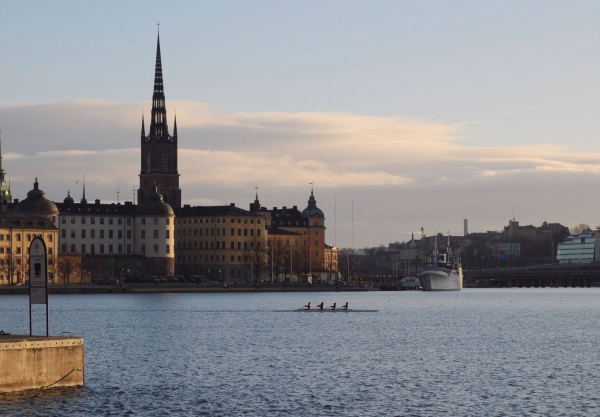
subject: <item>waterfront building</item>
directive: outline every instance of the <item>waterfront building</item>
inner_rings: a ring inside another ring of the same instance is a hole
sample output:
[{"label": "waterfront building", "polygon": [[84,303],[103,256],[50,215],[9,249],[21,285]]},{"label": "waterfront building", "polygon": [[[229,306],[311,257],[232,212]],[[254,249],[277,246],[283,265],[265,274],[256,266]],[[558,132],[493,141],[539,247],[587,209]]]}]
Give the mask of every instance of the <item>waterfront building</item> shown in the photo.
[{"label": "waterfront building", "polygon": [[176,241],[176,266],[177,274],[186,275],[196,275],[213,280],[233,280],[249,282],[253,274],[252,267],[253,251],[265,251],[267,237],[265,219],[263,215],[239,208],[232,203],[228,206],[194,206],[186,205],[176,211],[175,237]]},{"label": "waterfront building", "polygon": [[175,115],[173,127],[173,135],[169,134],[163,81],[160,39],[158,35],[157,42],[155,72],[150,127],[147,135],[145,129],[144,117],[142,114],[141,137],[141,149],[140,161],[141,165],[139,177],[139,187],[137,191],[138,203],[143,202],[147,193],[152,191],[152,187],[156,185],[165,202],[175,209],[181,208],[181,190],[179,186],[178,159],[178,144],[177,121]]},{"label": "waterfront building", "polygon": [[557,255],[557,259],[558,263],[588,263],[600,261],[600,239],[598,239],[598,231],[587,231],[577,235],[569,235],[563,242],[558,244]]},{"label": "waterfront building", "polygon": [[20,202],[16,199],[13,205],[2,204],[0,215],[0,285],[13,284],[23,284],[27,283],[29,260],[29,246],[34,237],[40,237],[44,239],[47,247],[48,271],[51,279],[55,276],[58,249],[58,232],[53,222],[58,214],[58,210],[54,203],[47,199],[44,191],[39,188],[39,184],[36,178],[33,190],[29,191],[26,198]]},{"label": "waterfront building", "polygon": [[521,253],[521,244],[513,242],[499,242],[491,244],[492,253],[492,257],[496,258],[505,259],[517,257],[520,257]]}]

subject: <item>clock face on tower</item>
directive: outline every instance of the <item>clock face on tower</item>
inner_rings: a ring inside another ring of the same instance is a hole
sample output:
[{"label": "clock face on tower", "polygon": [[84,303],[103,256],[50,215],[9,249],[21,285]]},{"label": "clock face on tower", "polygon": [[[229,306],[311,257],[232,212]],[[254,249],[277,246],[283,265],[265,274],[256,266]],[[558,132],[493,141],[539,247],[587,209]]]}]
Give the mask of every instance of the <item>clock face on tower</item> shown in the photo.
[{"label": "clock face on tower", "polygon": [[170,180],[166,178],[164,179],[163,180],[163,185],[166,187],[168,187],[170,183]]}]

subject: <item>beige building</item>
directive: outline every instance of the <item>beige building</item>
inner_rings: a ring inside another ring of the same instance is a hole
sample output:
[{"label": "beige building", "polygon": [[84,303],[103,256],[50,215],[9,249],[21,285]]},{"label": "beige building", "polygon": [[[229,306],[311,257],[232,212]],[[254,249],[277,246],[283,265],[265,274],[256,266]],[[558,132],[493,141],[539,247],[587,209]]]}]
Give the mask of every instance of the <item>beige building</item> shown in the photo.
[{"label": "beige building", "polygon": [[176,246],[175,252],[176,260],[176,273],[182,275],[196,275],[213,280],[232,280],[248,282],[252,279],[256,269],[252,270],[251,257],[255,256],[254,251],[264,251],[266,246],[266,228],[264,216],[236,207],[233,203],[228,206],[194,206],[185,205],[176,212],[175,234]]},{"label": "beige building", "polygon": [[6,285],[10,284],[23,285],[28,282],[29,266],[29,247],[34,237],[41,237],[47,246],[47,252],[49,279],[55,277],[58,249],[58,231],[53,222],[58,214],[57,206],[46,198],[45,192],[40,189],[36,178],[34,189],[27,193],[27,198],[20,202],[16,201],[9,212],[7,205],[2,205],[2,211],[0,215],[0,285]]}]

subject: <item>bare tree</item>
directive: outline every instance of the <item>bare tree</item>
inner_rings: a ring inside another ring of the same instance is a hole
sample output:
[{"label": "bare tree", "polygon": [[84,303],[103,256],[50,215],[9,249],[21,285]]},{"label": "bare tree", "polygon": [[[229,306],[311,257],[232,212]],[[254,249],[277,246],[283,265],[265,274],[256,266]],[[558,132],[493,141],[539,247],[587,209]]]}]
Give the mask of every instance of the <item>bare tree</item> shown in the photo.
[{"label": "bare tree", "polygon": [[590,230],[590,226],[588,224],[584,223],[581,223],[577,225],[572,229],[572,234],[574,234],[574,235],[582,233],[588,230]]},{"label": "bare tree", "polygon": [[63,253],[59,254],[56,267],[57,271],[57,275],[62,279],[63,284],[69,285],[71,280],[71,276],[78,276],[81,272],[82,262],[82,258],[80,254],[76,253],[68,252],[70,253]]},{"label": "bare tree", "polygon": [[353,249],[346,249],[339,251],[339,260],[338,269],[346,279],[356,277],[358,270],[359,264],[356,256]]}]

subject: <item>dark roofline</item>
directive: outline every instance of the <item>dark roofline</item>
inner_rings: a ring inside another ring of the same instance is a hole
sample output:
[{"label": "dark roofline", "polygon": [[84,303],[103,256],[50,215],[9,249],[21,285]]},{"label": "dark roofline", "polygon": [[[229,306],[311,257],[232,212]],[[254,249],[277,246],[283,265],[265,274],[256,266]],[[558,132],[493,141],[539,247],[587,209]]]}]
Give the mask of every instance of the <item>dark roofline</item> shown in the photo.
[{"label": "dark roofline", "polygon": [[115,215],[134,215],[137,206],[127,201],[125,204],[115,203],[106,204],[94,203],[55,203],[59,211],[59,214],[76,214],[81,215],[86,214],[90,215],[92,214]]},{"label": "dark roofline", "polygon": [[214,216],[239,216],[259,218],[263,218],[263,215],[239,208],[232,204],[225,206],[193,206],[185,205],[181,208],[175,210],[176,217],[186,217],[205,216],[209,217]]}]

